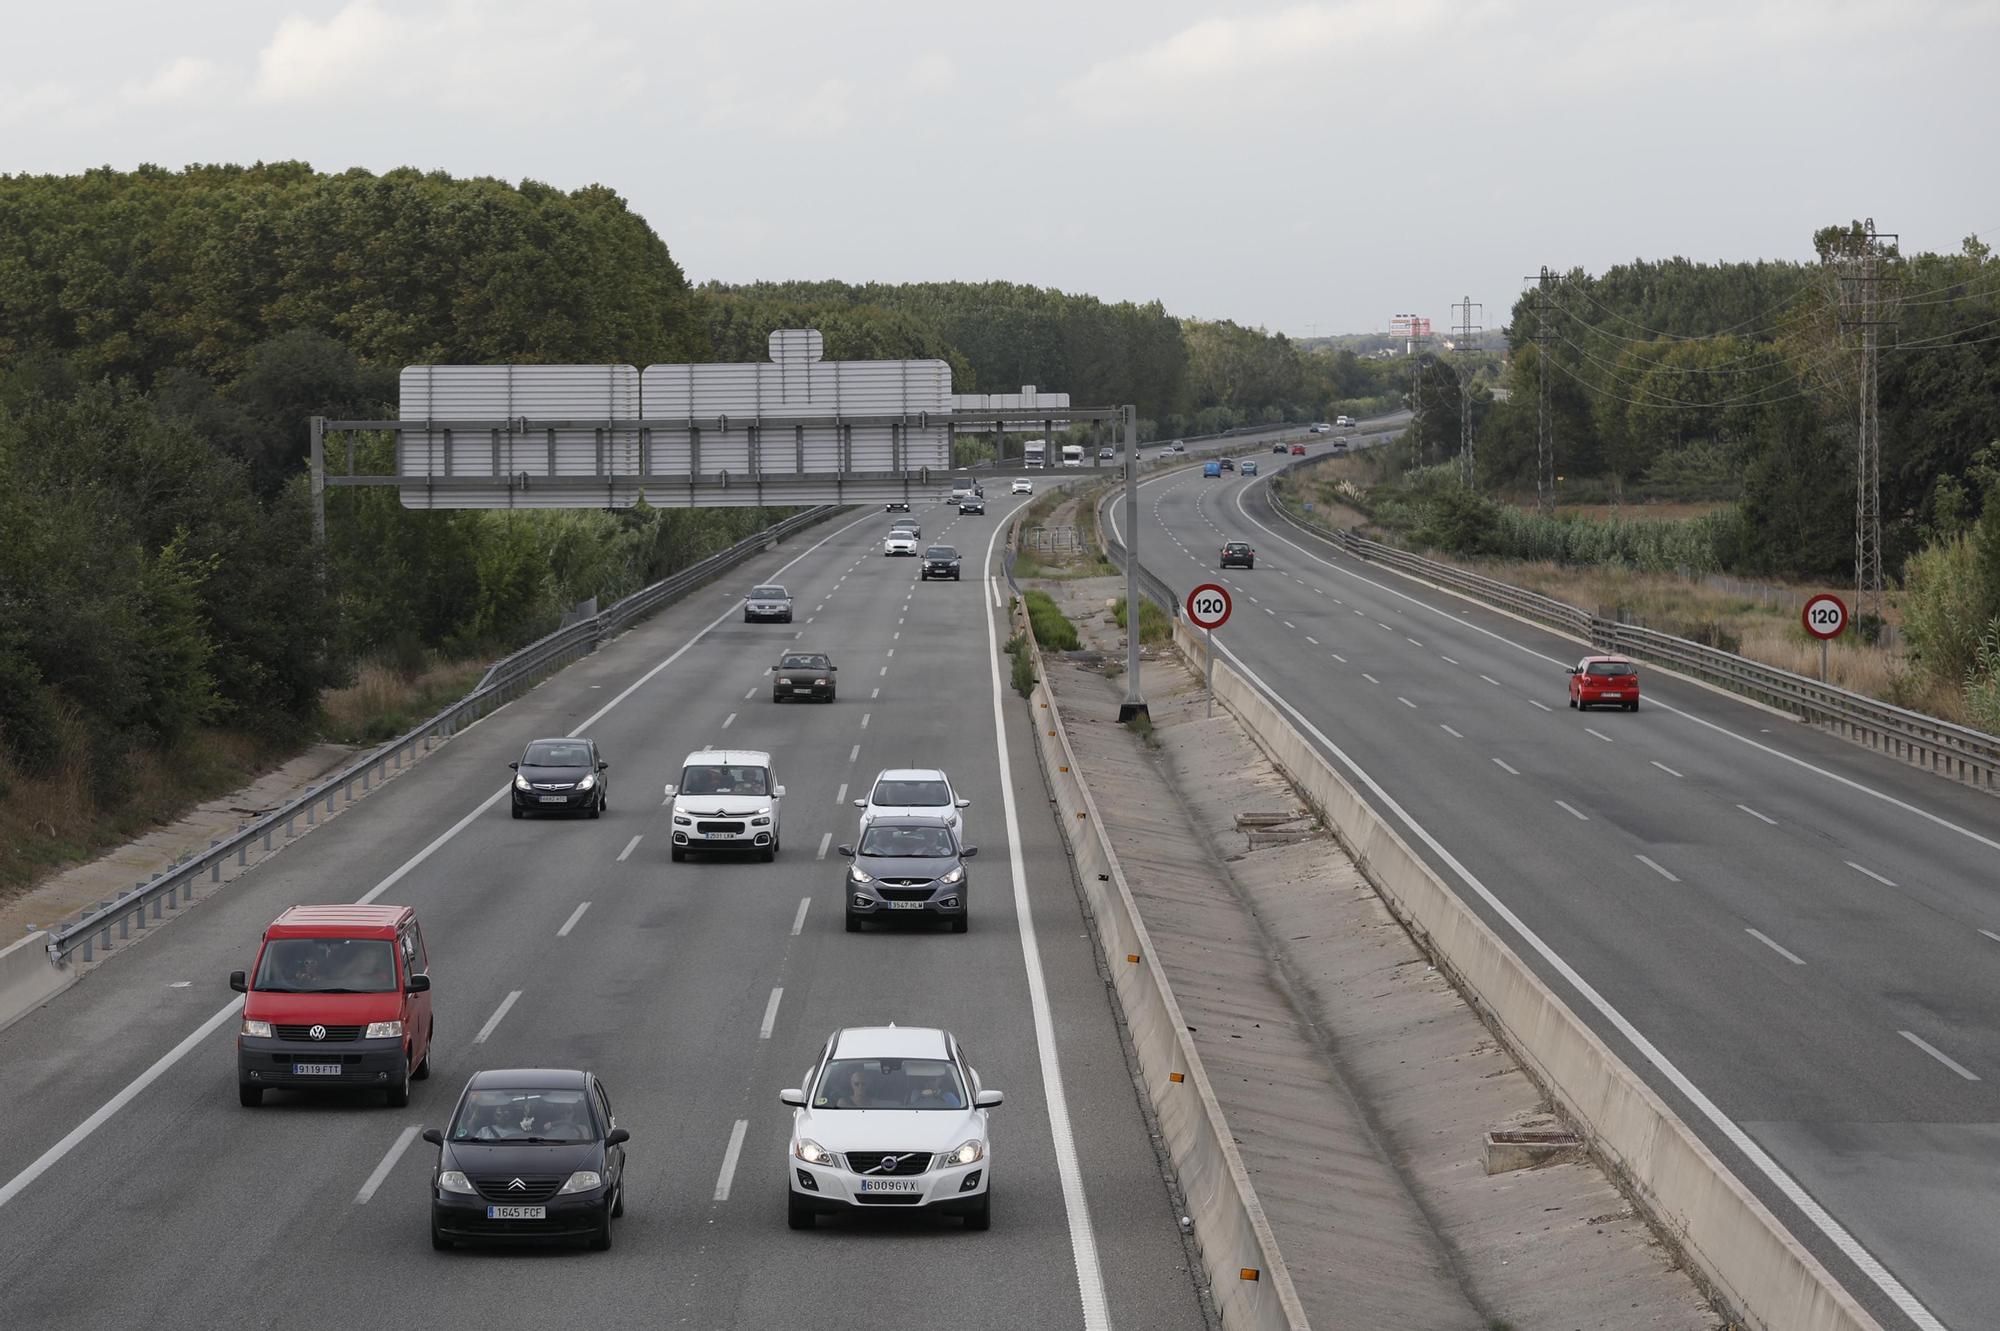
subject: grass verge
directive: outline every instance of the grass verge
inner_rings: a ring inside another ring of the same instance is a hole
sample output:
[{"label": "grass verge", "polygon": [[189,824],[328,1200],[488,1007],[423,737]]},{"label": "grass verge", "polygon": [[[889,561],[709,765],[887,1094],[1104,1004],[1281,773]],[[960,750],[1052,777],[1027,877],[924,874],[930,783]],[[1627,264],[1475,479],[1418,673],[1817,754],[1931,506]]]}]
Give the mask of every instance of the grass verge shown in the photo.
[{"label": "grass verge", "polygon": [[1047,593],[1038,589],[1028,589],[1022,594],[1036,639],[1045,650],[1075,651],[1080,645],[1080,637],[1075,626]]},{"label": "grass verge", "polygon": [[[1170,639],[1172,631],[1171,621],[1166,612],[1150,600],[1142,599],[1140,603],[1140,621],[1139,636],[1141,643],[1160,643]],[[1127,620],[1127,603],[1125,598],[1121,597],[1115,601],[1112,611],[1115,621],[1120,628],[1125,628]]]},{"label": "grass verge", "polygon": [[378,744],[397,737],[471,691],[488,669],[484,660],[431,662],[415,670],[400,670],[380,661],[368,661],[358,668],[353,685],[326,693],[322,700],[322,737],[330,742],[358,745]]}]

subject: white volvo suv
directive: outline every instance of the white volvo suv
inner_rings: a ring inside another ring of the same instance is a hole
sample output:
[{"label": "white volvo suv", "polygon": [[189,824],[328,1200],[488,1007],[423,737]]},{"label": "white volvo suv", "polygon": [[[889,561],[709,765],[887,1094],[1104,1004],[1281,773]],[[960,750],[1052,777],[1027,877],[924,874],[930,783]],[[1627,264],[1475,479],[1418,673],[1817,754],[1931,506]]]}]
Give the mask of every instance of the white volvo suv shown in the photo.
[{"label": "white volvo suv", "polygon": [[710,851],[747,850],[757,852],[765,863],[773,860],[780,847],[780,805],[786,789],[775,781],[769,753],[759,751],[703,749],[690,754],[685,760],[680,782],[663,788],[671,801],[671,860],[681,863],[689,850]]},{"label": "white volvo suv", "polygon": [[991,1163],[987,1111],[1003,1102],[1000,1091],[983,1089],[954,1037],[944,1029],[888,1026],[842,1029],[830,1037],[799,1088],[781,1090],[780,1099],[795,1109],[790,1148],[788,1223],[794,1229],[813,1228],[819,1214],[893,1208],[914,1209],[962,1217],[966,1228],[981,1231],[990,1227]]}]

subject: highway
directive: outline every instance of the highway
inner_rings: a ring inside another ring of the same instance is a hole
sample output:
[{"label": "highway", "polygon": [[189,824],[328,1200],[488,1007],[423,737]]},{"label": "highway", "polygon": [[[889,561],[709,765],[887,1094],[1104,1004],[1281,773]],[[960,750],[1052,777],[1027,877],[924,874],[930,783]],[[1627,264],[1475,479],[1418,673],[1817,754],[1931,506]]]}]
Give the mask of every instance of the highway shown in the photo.
[{"label": "highway", "polygon": [[[398,1325],[477,1328],[652,1324],[701,1328],[803,1325],[1201,1328],[1183,1246],[1034,757],[1030,715],[1003,685],[994,644],[1007,630],[991,581],[918,583],[915,562],[880,556],[887,518],[874,511],[821,526],[656,616],[504,709],[237,883],[0,1034],[0,1319],[21,1328],[332,1326],[392,1317]],[[1008,1097],[993,1116],[994,1222],[988,1234],[901,1214],[825,1221],[811,1234],[787,1231],[783,1211],[790,1112],[778,1102],[835,1027],[892,1021],[954,1029],[988,1085]],[[436,1073],[400,1112],[368,1099],[272,1093],[261,1110],[236,1104],[229,971],[250,966],[261,929],[289,903],[364,900],[415,905],[427,934],[437,1018]],[[586,1066],[603,1076],[629,1144],[628,1206],[611,1251],[431,1251],[427,1238],[430,1148],[415,1133],[444,1122],[466,1077],[479,1067]],[[943,765],[971,800],[971,932],[843,931],[839,843],[854,839],[857,796],[882,766]],[[769,749],[786,788],[778,862],[669,861],[662,788],[703,743]],[[588,732],[610,760],[610,810],[600,821],[510,820],[505,765],[529,738]],[[836,704],[776,707],[766,669],[792,643],[829,652],[841,668]],[[996,536],[1021,504],[996,494],[987,517],[919,509],[927,537],[959,544],[969,573],[992,566]],[[763,580],[794,590],[797,624],[744,625],[738,598]]]},{"label": "highway", "polygon": [[[1196,469],[1156,478],[1141,489],[1141,560],[1181,593],[1212,579],[1232,589],[1234,614],[1216,640],[1423,855],[1668,1102],[1887,1327],[1993,1326],[2000,1292],[1993,1242],[2000,1205],[2000,1026],[1994,1003],[2000,967],[2000,803],[1729,696],[1644,667],[1641,711],[1569,712],[1563,667],[1588,652],[1582,645],[1343,554],[1272,510],[1264,477],[1204,479]],[[1215,555],[1223,539],[1249,539],[1258,550],[1255,570],[1220,572]]]}]

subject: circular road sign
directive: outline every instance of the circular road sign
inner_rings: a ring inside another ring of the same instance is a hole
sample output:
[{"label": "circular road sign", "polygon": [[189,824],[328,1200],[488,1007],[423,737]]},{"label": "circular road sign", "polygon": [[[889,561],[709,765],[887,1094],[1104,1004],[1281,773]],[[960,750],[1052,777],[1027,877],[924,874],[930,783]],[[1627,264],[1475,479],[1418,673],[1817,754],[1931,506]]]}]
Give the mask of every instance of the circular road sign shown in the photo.
[{"label": "circular road sign", "polygon": [[1212,631],[1221,627],[1229,618],[1232,607],[1231,597],[1226,589],[1218,584],[1209,583],[1197,586],[1187,595],[1186,610],[1189,621],[1199,628]]},{"label": "circular road sign", "polygon": [[1832,639],[1840,635],[1847,625],[1849,617],[1848,608],[1838,596],[1822,592],[1812,597],[1806,602],[1802,616],[1804,627],[1809,634],[1822,641]]}]

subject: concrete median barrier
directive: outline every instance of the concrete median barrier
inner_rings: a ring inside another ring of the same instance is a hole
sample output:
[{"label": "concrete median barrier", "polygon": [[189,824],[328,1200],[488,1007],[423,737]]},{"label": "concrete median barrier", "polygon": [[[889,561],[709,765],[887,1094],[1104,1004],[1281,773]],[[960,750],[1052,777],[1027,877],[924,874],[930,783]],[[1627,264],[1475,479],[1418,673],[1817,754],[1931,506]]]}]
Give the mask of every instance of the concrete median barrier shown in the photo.
[{"label": "concrete median barrier", "polygon": [[48,953],[49,937],[46,931],[36,931],[0,950],[0,1028],[7,1026],[67,987],[75,978],[71,969],[54,965]]},{"label": "concrete median barrier", "polygon": [[[1432,869],[1269,698],[1220,658],[1214,664],[1215,693],[1342,838],[1383,897],[1577,1125],[1586,1130],[1591,1148],[1631,1190],[1718,1296],[1750,1325],[1775,1331],[1880,1331],[1879,1325],[1680,1119]],[[1202,641],[1184,622],[1176,622],[1175,641],[1183,656],[1198,670],[1207,665]]]}]

